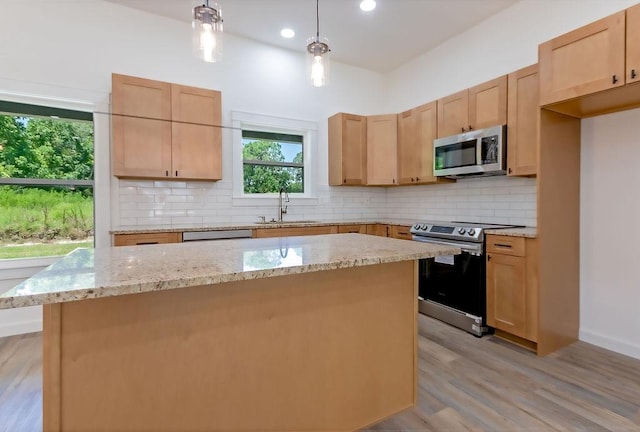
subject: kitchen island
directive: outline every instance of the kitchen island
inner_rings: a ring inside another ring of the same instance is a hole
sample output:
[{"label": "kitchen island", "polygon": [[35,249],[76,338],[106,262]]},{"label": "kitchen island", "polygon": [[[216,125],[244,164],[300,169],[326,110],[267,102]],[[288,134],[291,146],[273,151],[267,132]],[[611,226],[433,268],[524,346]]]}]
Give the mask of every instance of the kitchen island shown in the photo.
[{"label": "kitchen island", "polygon": [[417,259],[461,253],[457,248],[356,234],[237,240],[211,242],[77,250],[0,297],[0,309],[44,304],[43,401],[44,431],[299,431],[349,431],[368,426],[415,404],[417,375],[416,366]]}]

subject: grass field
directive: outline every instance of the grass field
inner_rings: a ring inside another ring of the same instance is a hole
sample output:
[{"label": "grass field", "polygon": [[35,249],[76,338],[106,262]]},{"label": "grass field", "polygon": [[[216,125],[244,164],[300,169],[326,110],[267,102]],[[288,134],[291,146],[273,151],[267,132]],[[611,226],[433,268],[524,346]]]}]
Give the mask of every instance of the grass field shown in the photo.
[{"label": "grass field", "polygon": [[77,248],[93,247],[93,240],[89,241],[68,243],[58,243],[38,244],[3,246],[0,250],[0,259],[21,258],[41,257],[50,256],[60,256],[65,255]]},{"label": "grass field", "polygon": [[77,247],[92,246],[92,241],[86,242],[81,246],[77,243],[68,243],[68,241],[76,241],[90,239],[93,235],[93,197],[82,192],[3,186],[0,190],[0,259],[45,256],[63,255]]}]

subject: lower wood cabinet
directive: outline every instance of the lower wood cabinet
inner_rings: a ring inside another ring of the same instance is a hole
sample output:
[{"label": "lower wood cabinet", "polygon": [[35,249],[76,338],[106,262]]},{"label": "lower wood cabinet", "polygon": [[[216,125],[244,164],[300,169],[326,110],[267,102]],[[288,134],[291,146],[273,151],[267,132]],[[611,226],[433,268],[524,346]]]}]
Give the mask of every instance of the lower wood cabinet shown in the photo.
[{"label": "lower wood cabinet", "polygon": [[160,233],[149,233],[127,234],[114,234],[113,246],[129,246],[155,244],[176,243],[182,242],[182,232],[162,232]]},{"label": "lower wood cabinet", "polygon": [[391,225],[389,227],[389,232],[388,236],[392,238],[408,240],[412,240],[412,235],[410,232],[411,226]]},{"label": "lower wood cabinet", "polygon": [[320,235],[323,234],[338,234],[338,227],[334,225],[329,226],[317,226],[305,227],[283,228],[261,228],[255,230],[254,238],[284,237],[295,236]]},{"label": "lower wood cabinet", "polygon": [[538,267],[537,240],[528,238],[492,235],[487,235],[487,244],[486,266],[487,274],[487,324],[496,329],[496,335],[504,337],[535,351],[538,335],[538,285],[537,281]]}]

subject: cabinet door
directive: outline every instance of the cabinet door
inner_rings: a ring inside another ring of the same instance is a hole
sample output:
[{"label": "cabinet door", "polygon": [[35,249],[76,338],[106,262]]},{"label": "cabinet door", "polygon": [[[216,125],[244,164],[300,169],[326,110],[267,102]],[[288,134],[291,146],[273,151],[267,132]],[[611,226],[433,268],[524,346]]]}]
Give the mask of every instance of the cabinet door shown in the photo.
[{"label": "cabinet door", "polygon": [[397,115],[387,115],[371,116],[367,117],[367,184],[372,185],[392,185],[397,184]]},{"label": "cabinet door", "polygon": [[445,137],[458,134],[463,132],[468,131],[469,121],[468,89],[463,91],[450,95],[437,101],[437,123],[438,121],[437,133],[438,137]]},{"label": "cabinet door", "polygon": [[501,77],[473,87],[468,90],[469,96],[469,124],[468,129],[480,129],[499,125],[503,125],[507,123],[507,75]]},{"label": "cabinet door", "polygon": [[329,118],[329,185],[361,185],[366,183],[366,117],[343,113],[339,113]]},{"label": "cabinet door", "polygon": [[118,234],[114,235],[114,246],[125,246],[144,245],[155,244],[178,243],[182,241],[182,233],[178,232],[165,232],[163,233],[152,233],[130,234]]},{"label": "cabinet door", "polygon": [[[417,138],[415,142],[414,156],[418,161],[418,171],[416,175],[416,183],[432,183],[441,180],[433,175],[433,142],[437,137],[437,104],[435,101],[430,103],[419,106],[413,110],[416,118],[417,125],[416,129],[417,133]],[[449,183],[452,180],[446,179],[441,179]]]},{"label": "cabinet door", "polygon": [[171,168],[171,85],[168,83],[121,75],[112,74],[112,172],[114,176],[131,177],[169,177]]},{"label": "cabinet door", "polygon": [[397,146],[398,168],[398,178],[399,184],[411,184],[416,183],[416,179],[419,175],[420,167],[420,155],[415,151],[418,150],[417,118],[415,110],[409,110],[398,115],[398,139]]},{"label": "cabinet door", "polygon": [[171,175],[178,178],[202,180],[220,180],[222,176],[221,160],[222,156],[221,111],[221,92],[173,84],[171,88],[172,138],[172,170]]},{"label": "cabinet door", "polygon": [[388,226],[383,224],[371,224],[366,226],[366,234],[371,235],[386,237],[387,237],[388,233]]},{"label": "cabinet door", "polygon": [[488,325],[523,338],[527,338],[526,327],[526,315],[527,309],[526,301],[525,258],[514,256],[491,253],[487,255],[487,321]]},{"label": "cabinet door", "polygon": [[636,5],[626,10],[626,82],[629,83],[635,82],[640,80],[640,5]]},{"label": "cabinet door", "polygon": [[545,105],[574,98],[623,85],[625,81],[625,10],[597,21],[544,43],[539,46],[540,85],[540,104]]},{"label": "cabinet door", "polygon": [[437,178],[433,174],[433,141],[437,136],[437,102],[433,101],[398,115],[398,175],[400,184],[423,184],[436,182]]},{"label": "cabinet door", "polygon": [[519,70],[508,75],[508,116],[507,120],[508,126],[507,131],[508,137],[507,141],[508,175],[521,176],[537,175],[538,122],[539,114],[539,102],[538,65],[533,65]]}]

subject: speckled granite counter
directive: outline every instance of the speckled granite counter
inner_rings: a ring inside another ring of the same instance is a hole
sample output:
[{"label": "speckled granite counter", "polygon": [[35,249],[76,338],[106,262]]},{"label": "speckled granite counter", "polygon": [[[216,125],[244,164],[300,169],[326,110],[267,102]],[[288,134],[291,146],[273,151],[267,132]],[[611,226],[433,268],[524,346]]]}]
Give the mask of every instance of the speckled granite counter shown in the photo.
[{"label": "speckled granite counter", "polygon": [[340,234],[315,236],[259,239],[225,240],[214,242],[181,243],[175,244],[75,250],[49,267],[0,296],[0,309],[55,303],[196,286],[344,268],[412,260],[423,258],[461,253],[457,248],[358,234]]},{"label": "speckled granite counter", "polygon": [[501,235],[513,237],[537,238],[537,227],[525,227],[523,228],[518,228],[496,229],[486,230],[485,234]]},{"label": "speckled granite counter", "polygon": [[412,226],[415,220],[401,219],[375,220],[369,220],[357,219],[359,220],[327,221],[286,221],[279,223],[220,223],[198,224],[186,224],[178,226],[174,225],[156,225],[124,226],[115,228],[110,231],[111,234],[140,234],[166,232],[216,231],[225,230],[240,230],[270,228],[287,228],[302,227],[325,226],[333,226],[367,224],[380,224],[391,225]]}]

